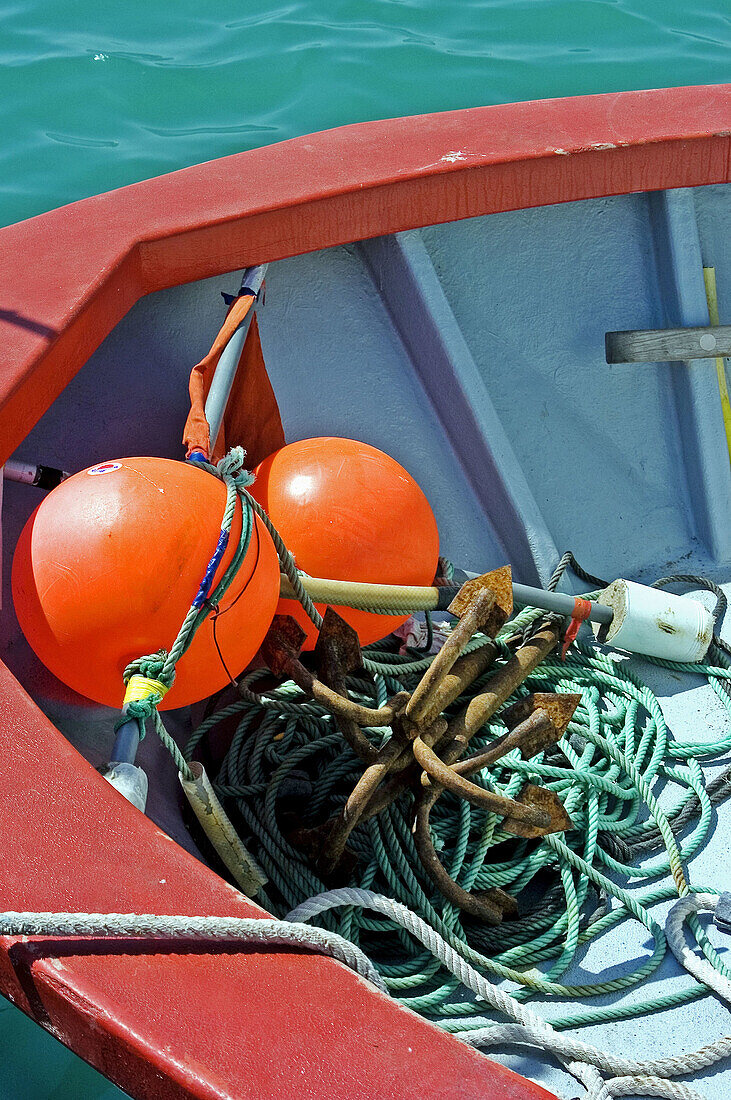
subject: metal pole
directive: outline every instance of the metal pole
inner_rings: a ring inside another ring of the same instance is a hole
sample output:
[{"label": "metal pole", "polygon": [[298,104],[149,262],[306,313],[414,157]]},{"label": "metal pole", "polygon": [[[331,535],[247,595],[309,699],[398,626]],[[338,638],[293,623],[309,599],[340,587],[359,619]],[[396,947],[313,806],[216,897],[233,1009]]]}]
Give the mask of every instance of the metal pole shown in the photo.
[{"label": "metal pole", "polygon": [[[399,586],[334,580],[304,576],[300,578],[304,589],[314,601],[339,606],[352,606],[364,610],[382,607],[390,608],[395,611],[445,610],[466,579],[471,579],[479,575],[456,569],[454,587]],[[553,592],[513,583],[513,598],[516,605],[537,607],[571,617],[575,609],[575,598],[569,595]],[[613,619],[613,610],[608,606],[592,602],[588,620],[609,625]],[[280,595],[285,598],[296,598],[288,577],[280,575]]]},{"label": "metal pole", "polygon": [[[567,616],[572,616],[575,604],[575,598],[571,595],[543,590],[513,582],[513,596],[515,604],[521,607],[529,606],[538,607]],[[609,625],[613,619],[613,610],[608,606],[593,602],[591,612],[588,617],[590,621]]]},{"label": "metal pole", "polygon": [[[575,597],[563,593],[553,592],[513,582],[512,586],[514,603],[520,607],[537,607],[571,617],[575,606]],[[592,610],[587,620],[607,625],[612,622],[614,613],[610,607],[592,601]],[[472,579],[481,575],[467,570],[455,569],[455,582],[461,584],[467,579]]]},{"label": "metal pole", "polygon": [[[236,330],[221,354],[211,385],[205,405],[205,415],[209,425],[209,433],[210,449],[212,454],[219,433],[242,351],[254,313],[255,305],[253,304],[242,323]],[[264,264],[247,269],[243,274],[240,295],[246,294],[259,295],[268,265]]]},{"label": "metal pole", "polygon": [[139,743],[139,725],[135,719],[131,719],[118,727],[110,759],[113,762],[134,764]]},{"label": "metal pole", "polygon": [[43,465],[37,465],[9,459],[2,468],[3,475],[7,480],[32,485],[42,489],[49,490],[56,487],[63,480],[71,476],[68,472]]}]

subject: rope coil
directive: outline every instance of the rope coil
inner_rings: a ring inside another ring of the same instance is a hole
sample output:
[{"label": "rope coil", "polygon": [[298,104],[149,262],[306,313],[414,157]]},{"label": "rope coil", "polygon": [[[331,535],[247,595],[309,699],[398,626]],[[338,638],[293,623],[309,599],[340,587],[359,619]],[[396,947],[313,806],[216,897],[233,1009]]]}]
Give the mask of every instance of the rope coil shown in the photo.
[{"label": "rope coil", "polygon": [[[481,1028],[484,1007],[455,995],[463,976],[445,975],[439,959],[379,913],[369,913],[354,900],[353,888],[389,895],[412,911],[491,987],[501,978],[512,983],[510,998],[520,1005],[540,994],[586,999],[633,988],[655,973],[669,949],[665,931],[651,911],[656,904],[679,895],[692,897],[684,867],[701,846],[711,826],[712,806],[730,791],[722,775],[706,786],[698,760],[730,750],[731,733],[710,742],[672,740],[658,701],[625,659],[615,660],[579,642],[562,665],[557,656],[538,668],[521,690],[580,692],[583,700],[560,745],[529,761],[515,753],[477,778],[486,788],[514,797],[528,780],[557,791],[577,826],[575,832],[529,844],[506,837],[494,816],[443,797],[432,822],[434,843],[450,873],[466,890],[506,889],[515,894],[552,875],[556,884],[541,905],[518,921],[491,928],[476,926],[442,899],[422,876],[413,846],[410,795],[354,831],[350,843],[359,861],[339,912],[323,909],[316,920],[368,949],[393,996],[442,1027],[468,1039]],[[259,691],[260,672],[243,679],[241,700],[205,720],[185,749],[189,758],[219,720],[237,718],[238,725],[214,787],[227,800],[269,877],[276,911],[299,919],[307,913],[297,907],[325,890],[301,849],[292,842],[281,815],[289,797],[299,797],[298,818],[311,829],[335,812],[360,766],[343,743],[330,715],[291,684]],[[606,1082],[581,1045],[557,1040],[562,1029],[653,1012],[706,995],[706,985],[656,993],[631,1007],[622,1002],[558,1016],[552,1023],[555,1054],[585,1083],[593,1100],[637,1093],[639,1069],[643,1095],[698,1097],[691,1088],[665,1079],[663,1065],[611,1061],[601,1072],[615,1074]],[[585,985],[570,984],[561,979],[584,945],[627,918],[638,920],[652,935],[652,951],[631,973]],[[368,651],[377,675],[348,681],[351,697],[366,705],[381,705],[388,694],[410,686],[428,664],[373,646]],[[705,676],[726,718],[731,717],[730,672],[719,665],[680,666],[653,663]],[[504,627],[502,639],[528,631],[545,613],[528,608]],[[715,973],[731,977],[697,924],[693,935]],[[473,742],[484,747],[504,731],[498,715]],[[390,733],[381,728],[363,731],[377,748]],[[714,1060],[730,1053],[725,1039],[711,1048]],[[660,851],[648,867],[635,866],[638,856]],[[660,805],[654,792],[662,784],[672,796]]]}]

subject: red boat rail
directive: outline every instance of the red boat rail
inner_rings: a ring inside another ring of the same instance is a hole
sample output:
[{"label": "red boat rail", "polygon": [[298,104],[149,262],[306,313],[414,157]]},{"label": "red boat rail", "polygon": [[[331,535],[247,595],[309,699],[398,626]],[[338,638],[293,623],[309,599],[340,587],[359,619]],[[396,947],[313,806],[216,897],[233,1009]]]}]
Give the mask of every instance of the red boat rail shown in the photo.
[{"label": "red boat rail", "polygon": [[411,228],[496,212],[614,194],[725,182],[728,178],[731,142],[731,85],[613,94],[481,108],[354,125],[223,158],[63,207],[0,231],[0,323],[5,364],[0,383],[0,462],[4,461],[106,335],[140,296],[163,288],[300,253]]}]

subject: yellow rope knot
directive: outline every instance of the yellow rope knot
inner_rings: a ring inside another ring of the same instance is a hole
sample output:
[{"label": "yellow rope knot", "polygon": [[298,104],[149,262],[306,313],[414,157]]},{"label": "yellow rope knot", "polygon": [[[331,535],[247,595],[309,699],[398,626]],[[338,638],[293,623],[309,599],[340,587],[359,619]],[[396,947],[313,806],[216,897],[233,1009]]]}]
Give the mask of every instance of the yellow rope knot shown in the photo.
[{"label": "yellow rope knot", "polygon": [[131,703],[143,702],[154,696],[158,696],[160,702],[169,689],[159,680],[146,677],[140,674],[133,674],[127,683],[123,703],[123,708]]}]

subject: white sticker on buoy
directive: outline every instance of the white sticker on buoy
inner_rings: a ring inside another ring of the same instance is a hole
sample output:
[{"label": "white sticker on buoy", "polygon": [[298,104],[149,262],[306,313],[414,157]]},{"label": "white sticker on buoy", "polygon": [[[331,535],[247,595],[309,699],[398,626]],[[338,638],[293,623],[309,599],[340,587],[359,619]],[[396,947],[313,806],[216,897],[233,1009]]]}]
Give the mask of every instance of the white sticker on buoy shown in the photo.
[{"label": "white sticker on buoy", "polygon": [[105,474],[120,469],[122,465],[120,462],[106,462],[89,469],[87,472],[91,475]]}]

